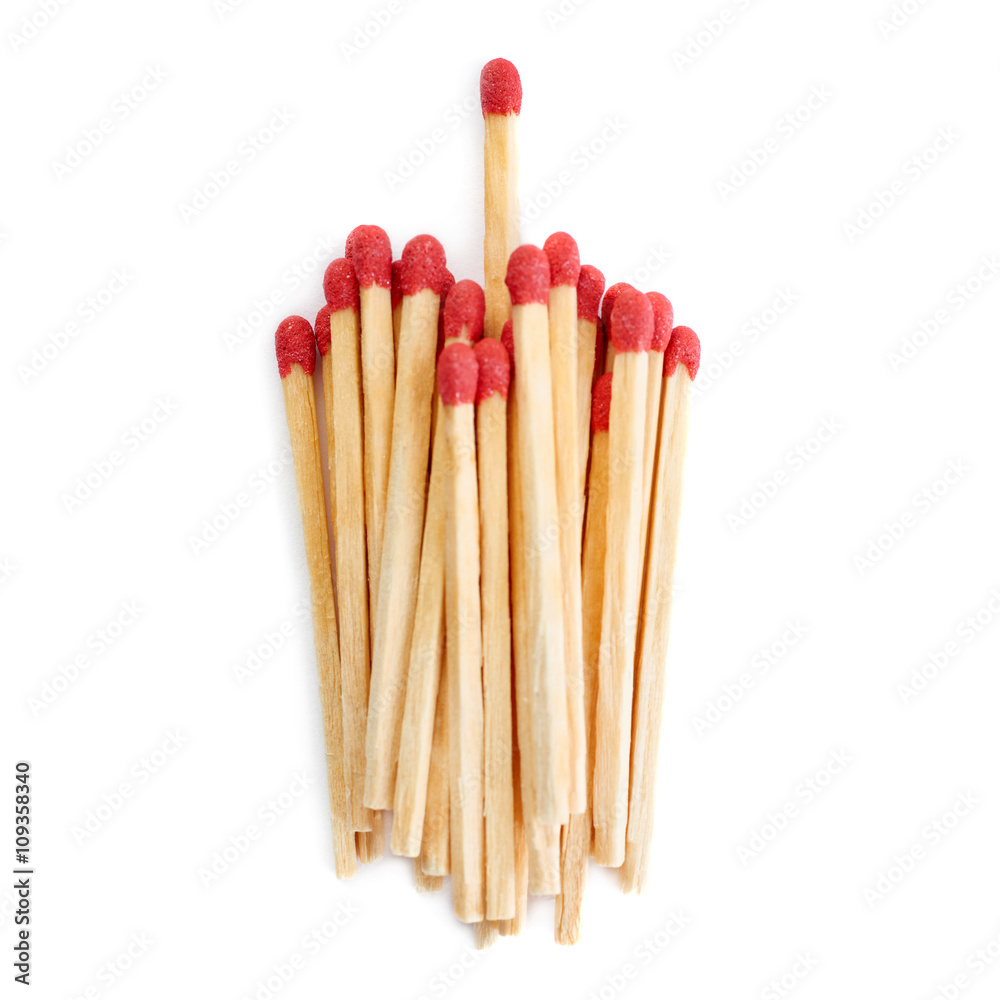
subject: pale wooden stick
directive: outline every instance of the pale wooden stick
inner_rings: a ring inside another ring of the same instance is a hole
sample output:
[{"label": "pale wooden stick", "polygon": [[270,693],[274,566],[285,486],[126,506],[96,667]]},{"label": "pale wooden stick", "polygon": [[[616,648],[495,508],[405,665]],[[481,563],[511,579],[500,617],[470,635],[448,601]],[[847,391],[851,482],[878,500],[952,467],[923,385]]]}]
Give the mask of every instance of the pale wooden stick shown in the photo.
[{"label": "pale wooden stick", "polygon": [[[513,919],[500,921],[499,930],[501,936],[519,936],[525,925],[527,913],[528,878],[528,849],[521,797],[520,754],[515,746],[513,761],[514,848],[515,894],[516,909]],[[516,737],[516,724],[513,731]]]},{"label": "pale wooden stick", "polygon": [[356,872],[355,840],[349,824],[344,768],[340,681],[339,645],[334,602],[317,420],[312,375],[315,363],[315,348],[311,326],[298,316],[282,323],[275,338],[292,451],[310,582],[313,626],[324,727],[336,874],[338,878],[351,878]]},{"label": "pale wooden stick", "polygon": [[373,812],[372,830],[356,833],[359,860],[363,863],[373,863],[383,859],[385,850],[383,819],[381,811]]},{"label": "pale wooden stick", "polygon": [[443,878],[439,876],[426,875],[422,870],[419,858],[414,858],[414,869],[415,887],[417,892],[422,894],[427,893],[439,892],[443,890]]},{"label": "pale wooden stick", "polygon": [[477,435],[482,566],[481,586],[483,641],[484,759],[486,834],[486,915],[489,920],[509,920],[516,916],[514,842],[510,601],[508,543],[506,418],[509,365],[506,349],[497,339],[487,339],[476,345],[475,352],[480,362],[480,381],[477,399]]},{"label": "pale wooden stick", "polygon": [[480,84],[484,123],[484,214],[485,218],[484,257],[485,292],[486,300],[485,335],[497,339],[510,310],[510,300],[504,281],[508,259],[519,242],[518,165],[517,131],[521,99],[520,81],[516,69],[506,59],[494,59],[483,68]]},{"label": "pale wooden stick", "polygon": [[588,807],[584,814],[571,816],[563,835],[562,854],[562,893],[556,901],[555,941],[562,944],[576,944],[580,935],[582,905],[592,838],[592,779],[594,759],[594,712],[597,689],[597,676],[603,596],[607,519],[608,467],[608,413],[612,375],[607,375],[598,380],[593,393],[592,438],[588,496],[583,555],[583,650],[585,706],[587,734]]},{"label": "pale wooden stick", "polygon": [[479,508],[475,450],[474,403],[478,368],[473,349],[464,343],[454,343],[443,350],[438,367],[438,380],[449,460],[445,486],[447,518],[445,532],[445,594],[449,688],[449,723],[452,891],[455,916],[464,922],[483,921],[485,910],[483,791],[483,728],[482,633],[480,583]]},{"label": "pale wooden stick", "polygon": [[[444,876],[450,874],[450,818],[449,771],[450,765],[449,742],[449,704],[447,659],[443,657],[434,726],[432,748],[428,778],[424,825],[421,846],[420,866],[425,875]],[[443,628],[444,607],[442,603],[441,611]]]},{"label": "pale wooden stick", "polygon": [[333,481],[341,501],[335,508],[337,535],[336,551],[346,779],[348,783],[352,827],[359,831],[372,830],[372,812],[363,805],[368,694],[370,666],[368,599],[364,512],[363,422],[357,310],[346,308],[330,313],[330,350],[324,357],[324,373],[330,373],[324,389],[332,398],[332,414],[340,444],[335,453]]},{"label": "pale wooden stick", "polygon": [[437,399],[435,406],[437,416],[432,449],[430,478],[420,564],[418,590],[410,652],[394,799],[392,849],[395,854],[417,857],[420,853],[428,788],[428,778],[444,642],[445,479],[446,453],[443,422],[440,418],[440,403]]},{"label": "pale wooden stick", "polygon": [[606,551],[595,732],[595,757],[593,802],[595,834],[595,860],[603,866],[619,867],[624,860],[627,818],[633,682],[641,570],[639,544],[649,347],[653,324],[651,304],[642,293],[631,289],[621,292],[612,314],[611,333],[616,347],[609,429],[609,472]]},{"label": "pale wooden stick", "polygon": [[332,359],[329,354],[331,308],[326,304],[317,313],[314,328],[317,343],[321,356],[321,370],[324,400],[324,409],[327,451],[327,464],[330,518],[328,522],[329,536],[335,551],[336,545],[336,506],[335,457],[335,423],[333,418],[332,375],[333,370]]},{"label": "pale wooden stick", "polygon": [[625,861],[622,871],[622,887],[625,892],[641,891],[647,882],[653,827],[656,779],[673,587],[689,418],[691,385],[698,366],[700,347],[693,331],[682,326],[673,332],[679,343],[668,345],[668,370],[673,362],[674,371],[666,379],[662,406],[651,523],[634,708],[631,793]]},{"label": "pale wooden stick", "polygon": [[498,939],[499,933],[499,922],[490,920],[485,920],[474,925],[474,936],[475,948],[478,950],[484,950],[493,946]]},{"label": "pale wooden stick", "polygon": [[403,251],[404,289],[409,268],[414,276],[411,280],[425,282],[412,294],[404,294],[395,402],[393,439],[379,597],[376,604],[368,723],[365,804],[372,808],[391,808],[405,696],[406,675],[416,599],[429,451],[440,280],[445,257],[438,241],[426,236],[412,239]]}]

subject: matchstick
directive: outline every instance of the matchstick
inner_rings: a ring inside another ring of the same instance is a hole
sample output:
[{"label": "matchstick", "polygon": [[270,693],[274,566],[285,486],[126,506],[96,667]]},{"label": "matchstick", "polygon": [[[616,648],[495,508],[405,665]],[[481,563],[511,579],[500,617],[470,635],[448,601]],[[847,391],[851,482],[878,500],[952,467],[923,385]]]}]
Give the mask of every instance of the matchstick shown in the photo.
[{"label": "matchstick", "polygon": [[564,654],[567,700],[568,761],[569,765],[568,806],[570,814],[582,812],[586,806],[586,756],[583,693],[581,594],[581,542],[583,508],[578,469],[578,449],[574,447],[577,431],[577,355],[578,351],[577,292],[580,264],[577,243],[568,233],[558,232],[549,236],[543,247],[550,265],[550,286],[548,302],[549,335],[555,438],[563,446],[556,448],[556,479],[558,519],[549,535],[556,534],[560,553],[563,591]]},{"label": "matchstick", "polygon": [[403,250],[400,283],[403,299],[388,497],[382,554],[383,570],[379,575],[379,595],[374,612],[372,672],[369,699],[365,804],[374,809],[392,808],[397,758],[405,695],[406,675],[416,600],[429,450],[439,298],[445,265],[444,252],[438,240],[426,235],[412,238]]},{"label": "matchstick", "polygon": [[649,347],[653,331],[653,309],[647,296],[634,289],[624,289],[617,297],[610,319],[610,336],[615,349],[614,382],[609,421],[609,465],[605,573],[598,669],[593,796],[595,838],[594,855],[598,864],[617,868],[624,860],[627,819],[633,683],[641,569],[639,543]]},{"label": "matchstick", "polygon": [[526,654],[530,692],[531,758],[535,821],[545,825],[564,824],[568,815],[569,766],[561,559],[558,545],[553,544],[551,534],[558,526],[554,422],[547,308],[550,282],[549,264],[545,253],[533,245],[522,245],[512,253],[505,278],[512,302],[512,325],[518,376],[513,383],[517,409],[517,442],[522,538]]},{"label": "matchstick", "polygon": [[504,282],[509,257],[519,243],[518,169],[517,131],[522,97],[521,83],[516,67],[506,59],[498,58],[490,61],[482,69],[480,81],[481,104],[484,120],[484,213],[485,217],[484,262],[486,309],[485,332],[488,337],[498,338],[510,311],[510,300]]},{"label": "matchstick", "polygon": [[640,892],[647,884],[655,802],[655,791],[673,585],[689,417],[691,386],[699,368],[700,344],[695,332],[684,326],[675,328],[664,355],[664,385],[651,521],[634,708],[631,791],[625,860],[622,870],[622,887],[625,892]]},{"label": "matchstick", "polygon": [[[345,770],[352,828],[358,831],[372,831],[372,813],[363,803],[368,692],[370,668],[368,598],[365,541],[362,409],[359,346],[358,286],[353,266],[345,257],[330,263],[324,276],[324,290],[328,301],[325,325],[317,325],[317,343],[322,357],[329,446],[330,429],[336,426],[342,447],[333,450],[331,465],[331,502],[336,535],[337,603],[339,613]],[[338,493],[342,503],[335,503]]]},{"label": "matchstick", "polygon": [[324,396],[324,411],[326,435],[330,517],[328,527],[334,550],[336,543],[336,488],[334,472],[335,450],[335,427],[333,417],[332,388],[332,359],[328,359],[330,336],[330,305],[324,305],[317,313],[314,324],[314,332],[317,346],[321,355],[321,372]]},{"label": "matchstick", "polygon": [[613,372],[614,354],[614,346],[610,336],[610,319],[614,304],[621,292],[627,289],[633,289],[633,286],[625,282],[619,282],[610,286],[605,292],[601,307],[601,317],[604,329],[607,336],[605,343],[605,361],[603,372]]},{"label": "matchstick", "polygon": [[592,815],[592,779],[594,760],[594,711],[597,688],[597,674],[602,612],[607,521],[608,475],[608,434],[612,384],[612,373],[600,377],[594,385],[591,416],[593,438],[590,448],[591,457],[588,481],[588,499],[583,550],[583,648],[585,711],[587,726],[588,805],[585,813],[571,816],[563,836],[561,860],[561,893],[556,902],[555,941],[561,944],[575,944],[580,938],[581,912],[591,845]]},{"label": "matchstick", "polygon": [[[444,643],[445,486],[448,460],[439,400],[437,399],[429,485],[420,561],[419,578],[409,659],[394,799],[392,847],[394,853],[415,857],[419,855],[424,820],[435,711]],[[440,334],[446,344],[462,339],[471,344],[482,336],[484,303],[483,290],[474,281],[462,281],[448,293],[440,317]]]},{"label": "matchstick", "polygon": [[349,823],[344,767],[340,680],[339,644],[333,592],[317,420],[312,376],[315,368],[315,342],[312,328],[306,319],[294,315],[283,321],[276,330],[275,346],[291,443],[310,583],[312,616],[324,729],[336,874],[338,878],[351,878],[356,872],[356,852],[354,836]]},{"label": "matchstick", "polygon": [[483,788],[483,731],[482,636],[480,585],[479,507],[476,465],[474,404],[479,370],[472,347],[458,341],[444,348],[438,363],[438,382],[449,460],[446,481],[446,532],[445,590],[448,670],[452,888],[454,913],[464,922],[483,921],[485,913]]},{"label": "matchstick", "polygon": [[474,925],[474,945],[477,950],[484,950],[493,946],[497,941],[499,934],[499,924],[497,921],[485,920]]},{"label": "matchstick", "polygon": [[383,818],[381,812],[372,812],[372,830],[356,833],[357,840],[358,858],[364,864],[377,862],[384,857],[384,837]]},{"label": "matchstick", "polygon": [[[448,669],[446,659],[441,666],[442,671],[434,720],[434,727],[423,832],[419,862],[421,870],[425,875],[444,876],[450,874],[450,833],[449,758]],[[444,609],[442,604],[441,613],[443,619]]]},{"label": "matchstick", "polygon": [[647,537],[654,465],[660,419],[661,386],[663,381],[664,355],[673,326],[673,306],[663,294],[654,291],[647,294],[653,309],[654,327],[649,353],[642,495],[642,517],[640,535],[640,599],[647,548]]},{"label": "matchstick", "polygon": [[377,225],[361,225],[348,235],[345,255],[353,263],[360,290],[361,354],[364,400],[364,436],[365,508],[369,578],[369,603],[372,615],[376,612],[386,512],[394,407],[395,354],[393,344],[391,290],[391,248],[387,233]]},{"label": "matchstick", "polygon": [[439,892],[443,890],[443,878],[439,876],[426,875],[422,870],[419,858],[414,858],[414,869],[415,887],[417,892],[422,894],[427,893]]},{"label": "matchstick", "polygon": [[510,364],[507,350],[500,340],[487,338],[474,345],[479,371],[477,394],[477,462],[479,482],[481,541],[481,591],[483,639],[484,762],[484,793],[486,824],[486,916],[488,920],[510,920],[516,916],[511,689],[511,650],[507,490],[507,400],[510,378]]},{"label": "matchstick", "polygon": [[583,510],[591,436],[591,420],[590,403],[593,386],[598,348],[597,329],[599,305],[604,290],[605,280],[603,273],[592,265],[583,265],[580,269],[577,287],[577,446],[578,450],[577,467],[578,482],[577,496]]}]

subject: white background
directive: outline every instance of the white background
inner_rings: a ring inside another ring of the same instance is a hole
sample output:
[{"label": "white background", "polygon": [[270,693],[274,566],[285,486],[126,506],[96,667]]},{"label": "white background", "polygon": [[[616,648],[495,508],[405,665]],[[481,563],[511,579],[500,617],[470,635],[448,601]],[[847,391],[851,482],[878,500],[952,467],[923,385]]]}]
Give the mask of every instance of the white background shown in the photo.
[{"label": "white background", "polygon": [[[961,996],[996,996],[1000,969],[965,961],[1000,935],[997,683],[1000,481],[996,462],[998,281],[966,283],[1000,247],[997,183],[997,6],[984,0],[929,0],[887,31],[893,0],[566,3],[556,24],[556,0],[483,5],[447,0],[403,0],[363,50],[345,51],[381,0],[145,4],[72,0],[24,45],[11,38],[40,7],[10,0],[0,17],[4,153],[0,166],[3,488],[0,503],[3,766],[32,761],[35,996],[248,997],[296,952],[305,959],[281,997],[355,996],[375,985],[386,996],[761,997],[806,954],[795,997],[926,997],[965,974]],[[397,250],[418,231],[441,238],[456,276],[481,279],[482,199],[478,74],[483,61],[502,53],[522,72],[521,191],[526,241],[566,228],[609,278],[663,290],[703,341],[702,392],[695,399],[661,766],[655,870],[648,895],[624,898],[612,873],[592,869],[580,948],[552,944],[552,900],[531,899],[526,933],[470,960],[471,931],[451,918],[449,895],[416,896],[409,862],[391,857],[342,885],[333,876],[311,626],[294,609],[309,593],[293,479],[287,466],[267,483],[256,471],[281,458],[287,435],[271,337],[278,318],[319,308],[321,271],[356,223],[382,223]],[[303,772],[311,785],[218,882],[204,886],[197,873]],[[897,688],[948,642],[957,655],[907,704]],[[72,512],[65,496],[116,448],[126,461]],[[207,208],[185,222],[181,209],[232,159],[241,170]],[[285,621],[292,628],[281,649],[242,684],[234,670]],[[191,540],[242,491],[253,501],[198,555]],[[133,600],[142,612],[109,649],[95,655],[93,636]],[[133,793],[92,837],[73,833],[124,781]],[[124,119],[114,102],[152,67],[167,75]],[[251,162],[243,145],[278,109],[295,117]],[[808,630],[765,675],[753,665],[792,622]],[[302,941],[343,905],[356,914],[313,956]],[[671,910],[684,913],[688,926],[650,961],[641,941],[666,926]],[[796,814],[755,858],[738,853],[788,803]],[[114,126],[74,170],[55,169],[103,117]],[[31,706],[79,653],[90,663],[48,706]],[[916,846],[923,854],[880,900],[865,892]],[[89,323],[86,304],[121,268],[129,284]],[[771,139],[770,152],[734,194],[717,185]],[[896,181],[894,203],[858,235],[848,225]],[[851,762],[809,801],[805,786],[836,752]],[[11,889],[0,888],[5,983],[11,981]],[[151,943],[120,979],[106,971],[136,934]],[[29,378],[23,368],[74,320],[77,333]],[[161,400],[173,411],[135,448],[129,433]],[[436,129],[432,155],[399,184],[389,178]],[[150,778],[143,762],[174,733],[186,740]],[[815,89],[829,95],[794,128],[778,124]],[[774,494],[739,525],[731,516],[768,480]],[[893,522],[904,526],[869,566],[858,560]],[[896,371],[889,356],[915,337],[923,345]],[[744,673],[753,681],[734,706],[725,693]],[[963,793],[977,803],[964,819],[948,812]],[[918,331],[940,308],[944,321],[932,339]],[[781,316],[764,312],[782,293],[794,303]],[[1,836],[4,869],[14,850],[8,821]],[[262,322],[255,303],[281,298]],[[951,130],[944,152],[922,153]],[[982,610],[979,632],[961,623]]]}]

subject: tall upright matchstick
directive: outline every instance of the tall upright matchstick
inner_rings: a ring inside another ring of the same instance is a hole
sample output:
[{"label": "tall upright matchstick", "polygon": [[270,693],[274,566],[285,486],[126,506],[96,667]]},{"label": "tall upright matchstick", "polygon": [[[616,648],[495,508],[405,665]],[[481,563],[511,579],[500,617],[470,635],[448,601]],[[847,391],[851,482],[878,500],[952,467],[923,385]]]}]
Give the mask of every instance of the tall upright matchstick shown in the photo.
[{"label": "tall upright matchstick", "polygon": [[627,892],[641,891],[647,883],[655,801],[655,791],[669,631],[692,382],[697,374],[700,357],[700,342],[692,329],[682,326],[674,329],[664,357],[664,389],[654,487],[634,706],[631,789],[625,860],[622,870],[622,889]]},{"label": "tall upright matchstick", "polygon": [[518,170],[517,132],[522,96],[521,82],[516,67],[506,59],[496,58],[487,63],[481,72],[480,91],[485,130],[484,145],[484,213],[485,217],[484,264],[486,305],[485,332],[488,337],[498,338],[510,310],[510,302],[504,280],[509,257],[519,243]]},{"label": "tall upright matchstick", "polygon": [[610,318],[610,337],[615,350],[614,381],[609,422],[609,472],[605,572],[599,657],[593,788],[596,863],[616,868],[624,862],[627,817],[634,662],[639,605],[641,503],[649,348],[653,330],[653,310],[647,297],[633,288],[620,292]]},{"label": "tall upright matchstick", "polygon": [[339,647],[332,582],[317,419],[312,376],[315,369],[315,342],[312,328],[306,319],[294,315],[283,321],[276,331],[275,346],[291,443],[310,583],[313,626],[324,727],[336,874],[338,878],[350,878],[356,873],[356,850],[354,836],[349,824],[344,769]]}]

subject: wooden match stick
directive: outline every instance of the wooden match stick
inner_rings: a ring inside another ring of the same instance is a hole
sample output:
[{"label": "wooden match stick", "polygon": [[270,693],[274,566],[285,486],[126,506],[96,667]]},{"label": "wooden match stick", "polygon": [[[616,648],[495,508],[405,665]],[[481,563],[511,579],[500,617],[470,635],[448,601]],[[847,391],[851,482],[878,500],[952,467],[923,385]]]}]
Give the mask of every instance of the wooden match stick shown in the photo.
[{"label": "wooden match stick", "polygon": [[351,878],[356,872],[356,852],[354,836],[349,823],[344,767],[340,680],[339,644],[333,593],[316,409],[312,377],[315,367],[315,342],[312,328],[306,319],[294,315],[283,321],[276,331],[275,344],[292,450],[310,583],[313,626],[324,727],[336,874],[338,878]]},{"label": "wooden match stick", "polygon": [[588,785],[588,805],[585,813],[571,816],[563,836],[561,893],[556,902],[555,941],[562,944],[575,944],[580,938],[582,903],[591,848],[592,813],[592,779],[595,755],[594,742],[594,721],[603,597],[607,523],[609,423],[613,374],[607,373],[598,379],[593,390],[591,424],[593,435],[588,483],[588,497],[583,552],[583,648],[585,709],[587,724],[587,772],[591,779]]},{"label": "wooden match stick", "polygon": [[403,250],[400,283],[403,298],[391,461],[378,599],[375,608],[372,667],[368,717],[365,804],[374,809],[391,809],[405,695],[406,675],[416,600],[421,539],[424,519],[439,298],[445,266],[444,250],[436,239],[426,235],[412,238]]},{"label": "wooden match stick", "polygon": [[699,368],[700,342],[690,327],[676,327],[665,352],[663,373],[665,378],[654,489],[634,707],[631,791],[625,860],[622,870],[622,887],[625,892],[641,891],[647,882],[654,816],[656,778],[675,563],[689,417],[691,386]]},{"label": "wooden match stick", "polygon": [[510,610],[507,490],[507,400],[510,378],[510,364],[507,350],[500,340],[488,338],[474,345],[479,371],[477,395],[477,436],[481,540],[481,590],[483,633],[484,766],[484,793],[486,824],[486,916],[488,920],[510,920],[516,916],[514,822]]},{"label": "wooden match stick", "polygon": [[583,506],[578,467],[578,449],[574,446],[578,429],[577,410],[578,351],[577,286],[580,269],[579,252],[575,241],[568,233],[558,232],[549,236],[543,247],[549,261],[551,282],[548,303],[549,336],[555,440],[567,445],[556,449],[556,478],[558,519],[548,536],[557,538],[560,553],[563,591],[564,654],[567,700],[568,759],[569,765],[568,806],[570,814],[583,812],[586,807],[586,750],[583,696],[581,561]]},{"label": "wooden match stick", "polygon": [[619,282],[610,286],[605,292],[601,307],[601,318],[606,336],[605,345],[605,361],[603,372],[612,372],[614,361],[614,346],[610,336],[610,319],[614,304],[621,292],[627,289],[633,289],[633,286],[625,282]]},{"label": "wooden match stick", "polygon": [[604,274],[592,265],[583,265],[580,269],[577,287],[577,434],[578,458],[577,463],[578,485],[577,494],[583,510],[591,436],[591,419],[590,404],[595,375],[595,365],[599,346],[597,336],[598,310],[605,283]]},{"label": "wooden match stick", "polygon": [[642,517],[640,535],[640,599],[647,547],[647,538],[653,475],[660,420],[661,387],[663,382],[663,359],[673,326],[673,306],[663,294],[654,291],[647,294],[653,309],[654,326],[649,355],[642,495]]},{"label": "wooden match stick", "polygon": [[484,844],[482,634],[480,583],[479,508],[476,464],[474,403],[479,371],[473,348],[459,341],[444,348],[438,363],[438,388],[443,406],[442,417],[450,462],[446,482],[446,541],[445,586],[448,674],[449,678],[451,846],[453,904],[456,915],[464,922],[483,921],[485,913]]},{"label": "wooden match stick", "polygon": [[327,465],[330,515],[328,530],[335,549],[336,543],[336,487],[334,471],[335,453],[335,426],[333,416],[332,387],[332,359],[328,359],[328,351],[330,339],[330,305],[324,305],[317,313],[314,324],[315,339],[321,354],[321,370],[324,395],[324,409],[327,451]]},{"label": "wooden match stick", "polygon": [[484,262],[486,309],[485,332],[488,337],[498,338],[510,311],[510,300],[504,282],[509,257],[519,243],[518,166],[517,134],[522,95],[520,78],[514,65],[504,58],[490,60],[482,69],[480,83],[481,103],[485,126],[484,145],[484,213],[485,217]]},{"label": "wooden match stick", "polygon": [[358,285],[352,264],[344,257],[330,263],[324,277],[324,290],[328,301],[326,326],[317,326],[317,343],[322,357],[329,443],[330,428],[337,427],[342,447],[333,450],[330,481],[334,523],[336,531],[336,553],[345,767],[352,829],[369,832],[373,827],[372,812],[364,806],[365,741],[370,665],[369,628],[364,509],[363,432],[359,341]]},{"label": "wooden match stick", "polygon": [[518,374],[513,394],[517,402],[517,443],[524,566],[526,655],[532,701],[530,713],[535,820],[543,825],[563,824],[568,816],[569,759],[561,562],[559,547],[553,543],[551,534],[558,526],[558,513],[552,384],[548,331],[549,265],[545,252],[532,245],[522,245],[512,253],[505,278],[512,302],[512,326]]},{"label": "wooden match stick", "polygon": [[[425,875],[443,876],[450,874],[450,865],[449,726],[448,669],[446,658],[442,663],[434,727],[422,841],[419,862],[421,869]],[[443,619],[444,609],[442,604],[441,613]]]},{"label": "wooden match stick", "polygon": [[353,264],[360,289],[361,337],[361,358],[364,398],[365,497],[370,597],[368,602],[373,616],[376,610],[386,511],[391,442],[393,427],[395,360],[392,331],[391,278],[392,251],[387,234],[379,226],[363,225],[355,228],[347,238],[345,255]]},{"label": "wooden match stick", "polygon": [[[437,411],[431,457],[430,478],[421,552],[417,597],[410,651],[395,789],[392,847],[394,853],[415,857],[419,855],[424,821],[434,720],[444,643],[445,518],[446,514],[445,482],[447,478],[448,454],[440,412],[440,398],[435,401]],[[463,281],[452,287],[440,312],[440,334],[446,344],[460,339],[472,343],[482,336],[484,301],[482,288],[473,281]]]},{"label": "wooden match stick", "polygon": [[633,684],[641,570],[640,538],[643,460],[649,351],[653,330],[653,309],[646,295],[634,289],[624,289],[617,297],[610,319],[610,336],[615,349],[614,382],[609,421],[609,466],[605,569],[596,712],[593,799],[595,837],[594,856],[599,865],[618,867],[624,861],[627,820]]},{"label": "wooden match stick", "polygon": [[422,894],[427,893],[439,892],[443,890],[443,878],[439,876],[426,875],[422,870],[419,858],[414,858],[414,869],[415,887],[417,892]]}]

